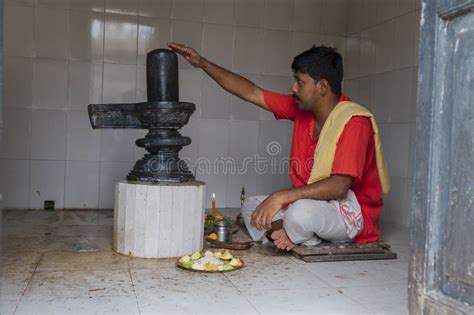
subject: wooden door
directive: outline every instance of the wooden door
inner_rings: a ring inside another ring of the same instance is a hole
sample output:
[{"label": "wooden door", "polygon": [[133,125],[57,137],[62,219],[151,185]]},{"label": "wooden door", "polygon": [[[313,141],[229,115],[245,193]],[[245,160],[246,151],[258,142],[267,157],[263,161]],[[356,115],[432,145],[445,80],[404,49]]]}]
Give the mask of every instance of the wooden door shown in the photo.
[{"label": "wooden door", "polygon": [[474,0],[424,0],[421,21],[421,38],[418,82],[416,144],[411,230],[409,286],[409,309],[412,314],[474,314],[474,113]]}]

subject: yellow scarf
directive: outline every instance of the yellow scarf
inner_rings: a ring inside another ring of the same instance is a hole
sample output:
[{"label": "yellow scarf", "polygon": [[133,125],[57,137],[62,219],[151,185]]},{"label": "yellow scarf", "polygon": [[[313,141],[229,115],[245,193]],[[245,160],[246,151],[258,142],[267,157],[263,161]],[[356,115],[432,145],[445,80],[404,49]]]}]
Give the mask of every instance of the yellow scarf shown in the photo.
[{"label": "yellow scarf", "polygon": [[356,103],[347,101],[338,103],[328,117],[321,131],[317,145],[314,154],[314,162],[308,183],[309,184],[325,179],[331,175],[332,167],[338,141],[347,122],[354,116],[360,116],[369,117],[371,122],[374,133],[375,149],[376,161],[378,174],[384,195],[390,190],[390,178],[388,172],[386,163],[383,154],[377,125],[374,116],[364,107]]}]

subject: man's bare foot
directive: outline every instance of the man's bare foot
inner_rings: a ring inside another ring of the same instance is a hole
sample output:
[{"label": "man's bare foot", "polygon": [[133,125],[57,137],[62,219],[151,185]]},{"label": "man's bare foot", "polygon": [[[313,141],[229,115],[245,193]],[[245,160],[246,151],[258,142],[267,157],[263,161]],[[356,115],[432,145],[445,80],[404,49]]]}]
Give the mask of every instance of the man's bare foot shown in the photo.
[{"label": "man's bare foot", "polygon": [[289,251],[296,246],[289,238],[284,228],[274,231],[271,235],[271,237],[274,241],[275,245],[280,249]]}]

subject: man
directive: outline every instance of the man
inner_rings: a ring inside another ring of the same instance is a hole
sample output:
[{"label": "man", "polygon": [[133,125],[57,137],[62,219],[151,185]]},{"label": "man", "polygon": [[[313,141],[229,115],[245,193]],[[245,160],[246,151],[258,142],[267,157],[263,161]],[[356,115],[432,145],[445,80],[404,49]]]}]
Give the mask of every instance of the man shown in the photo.
[{"label": "man", "polygon": [[253,239],[266,241],[266,230],[278,248],[290,250],[297,244],[310,246],[319,244],[322,239],[334,242],[348,242],[365,243],[379,240],[378,218],[383,205],[382,194],[389,190],[389,182],[378,136],[378,131],[373,116],[360,105],[350,102],[341,92],[343,73],[342,57],[332,48],[321,46],[312,48],[295,57],[292,66],[294,81],[291,86],[291,95],[284,95],[264,90],[250,81],[203,58],[193,49],[177,43],[169,43],[169,48],[182,55],[192,66],[202,69],[224,89],[242,99],[274,113],[276,119],[288,119],[294,121],[293,139],[291,151],[290,174],[293,188],[275,192],[268,196],[256,196],[247,199],[242,208],[245,223]]}]

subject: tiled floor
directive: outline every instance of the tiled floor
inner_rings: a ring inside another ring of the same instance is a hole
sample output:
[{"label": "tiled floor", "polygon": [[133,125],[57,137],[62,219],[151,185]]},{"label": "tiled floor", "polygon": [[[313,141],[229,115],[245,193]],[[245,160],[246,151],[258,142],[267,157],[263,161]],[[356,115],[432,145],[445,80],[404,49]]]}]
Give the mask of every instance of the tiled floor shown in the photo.
[{"label": "tiled floor", "polygon": [[[239,271],[223,274],[202,274],[179,270],[174,267],[174,259],[163,259],[159,260],[130,258],[113,253],[111,249],[112,225],[112,211],[70,211],[66,212],[22,211],[3,211],[3,245],[0,306],[0,314],[69,314],[120,313],[124,314],[215,313],[225,314],[294,313],[326,314],[331,313],[386,314],[407,314],[408,230],[384,227],[384,240],[390,243],[399,256],[398,260],[353,262],[305,263],[291,256],[278,254],[268,246],[255,247],[248,251],[238,253],[246,263],[246,267]],[[245,238],[244,234],[240,231],[236,238]]]}]

